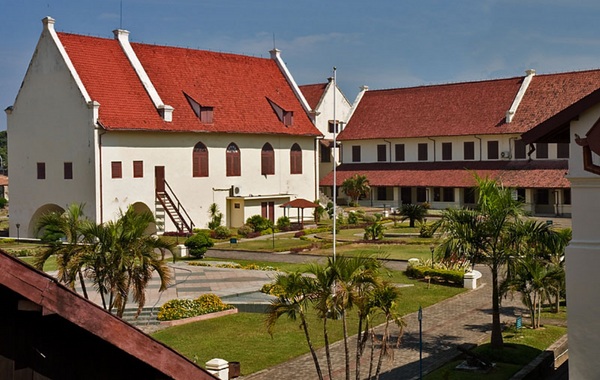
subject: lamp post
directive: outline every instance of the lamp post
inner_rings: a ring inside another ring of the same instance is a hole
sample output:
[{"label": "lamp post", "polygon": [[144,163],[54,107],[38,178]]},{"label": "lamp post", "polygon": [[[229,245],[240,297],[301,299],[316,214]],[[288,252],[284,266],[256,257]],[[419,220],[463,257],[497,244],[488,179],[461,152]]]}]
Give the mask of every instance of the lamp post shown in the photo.
[{"label": "lamp post", "polygon": [[422,343],[422,307],[420,306],[418,311],[419,331],[419,379],[422,379],[422,348],[423,350]]},{"label": "lamp post", "polygon": [[434,252],[435,248],[433,244],[428,248],[430,248],[431,256],[431,268],[434,268]]},{"label": "lamp post", "polygon": [[17,243],[19,243],[20,237],[19,228],[20,230],[20,223],[16,223],[17,233]]}]

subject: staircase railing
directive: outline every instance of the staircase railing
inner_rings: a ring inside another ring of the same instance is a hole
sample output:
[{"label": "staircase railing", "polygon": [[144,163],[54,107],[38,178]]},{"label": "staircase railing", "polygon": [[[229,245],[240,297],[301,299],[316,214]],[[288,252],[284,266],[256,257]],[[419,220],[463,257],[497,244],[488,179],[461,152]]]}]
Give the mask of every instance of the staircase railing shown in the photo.
[{"label": "staircase railing", "polygon": [[[195,226],[190,216],[183,206],[166,180],[164,182],[165,188],[164,186],[165,191],[162,193],[156,190],[156,197],[159,201],[170,218],[176,226],[179,233],[183,232],[192,233]],[[173,208],[177,214],[179,221],[177,219],[172,213],[165,200],[166,198],[169,204],[173,205]]]}]

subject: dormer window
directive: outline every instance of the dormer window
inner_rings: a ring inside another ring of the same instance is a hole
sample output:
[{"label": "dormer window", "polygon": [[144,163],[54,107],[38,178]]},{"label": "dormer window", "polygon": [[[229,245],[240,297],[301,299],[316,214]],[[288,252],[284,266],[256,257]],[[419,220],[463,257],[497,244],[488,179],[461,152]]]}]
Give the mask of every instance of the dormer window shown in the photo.
[{"label": "dormer window", "polygon": [[272,101],[268,99],[269,102],[277,116],[279,120],[287,126],[292,126],[293,124],[293,111],[286,110],[281,107]]},{"label": "dormer window", "polygon": [[210,106],[202,105],[188,95],[184,93],[187,100],[195,114],[202,123],[213,123],[213,113],[214,107]]}]

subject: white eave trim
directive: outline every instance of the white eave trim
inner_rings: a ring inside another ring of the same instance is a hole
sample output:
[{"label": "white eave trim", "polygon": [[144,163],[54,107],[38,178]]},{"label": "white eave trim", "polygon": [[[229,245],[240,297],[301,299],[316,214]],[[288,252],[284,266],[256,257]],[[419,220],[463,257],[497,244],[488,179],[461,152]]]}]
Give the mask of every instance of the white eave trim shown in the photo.
[{"label": "white eave trim", "polygon": [[311,109],[307,101],[300,90],[299,87],[293,78],[287,67],[281,58],[281,51],[277,49],[270,50],[271,59],[275,60],[278,66],[286,78],[288,82],[292,87],[292,88],[307,114],[310,114],[312,110]]},{"label": "white eave trim", "polygon": [[81,93],[84,98],[86,103],[90,103],[92,100],[86,89],[73,64],[69,57],[56,32],[54,28],[55,20],[51,17],[45,17],[42,21],[44,28],[43,33],[47,33],[51,37],[63,59],[66,65],[78,87]]},{"label": "white eave trim", "polygon": [[523,81],[519,90],[516,95],[510,108],[506,113],[505,119],[506,123],[511,123],[521,102],[524,97],[528,87],[532,79],[535,74],[535,69],[530,69],[526,71],[526,75]]},{"label": "white eave trim", "polygon": [[156,108],[164,120],[168,122],[172,121],[172,114],[174,109],[171,106],[164,104],[158,93],[134,51],[129,41],[129,31],[121,29],[118,29],[113,31],[115,37],[119,42],[122,49],[135,71],[137,75]]}]

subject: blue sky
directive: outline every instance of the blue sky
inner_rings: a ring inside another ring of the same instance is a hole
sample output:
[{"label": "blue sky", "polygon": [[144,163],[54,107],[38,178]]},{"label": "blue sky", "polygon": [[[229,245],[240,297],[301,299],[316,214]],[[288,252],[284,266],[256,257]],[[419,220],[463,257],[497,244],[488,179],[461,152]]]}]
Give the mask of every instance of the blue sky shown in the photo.
[{"label": "blue sky", "polygon": [[[41,18],[53,16],[58,31],[112,38],[112,30],[122,27],[130,31],[131,41],[203,49],[266,57],[275,44],[299,85],[324,82],[336,65],[338,84],[352,102],[360,86],[366,84],[372,89],[391,88],[520,76],[531,67],[540,74],[600,68],[600,34],[597,24],[600,13],[600,2],[593,0],[516,0],[506,1],[484,0],[431,0],[409,1],[387,0],[294,0],[76,0],[0,0],[0,110],[12,105],[42,29]],[[0,130],[6,129],[6,114],[0,116]]]}]

